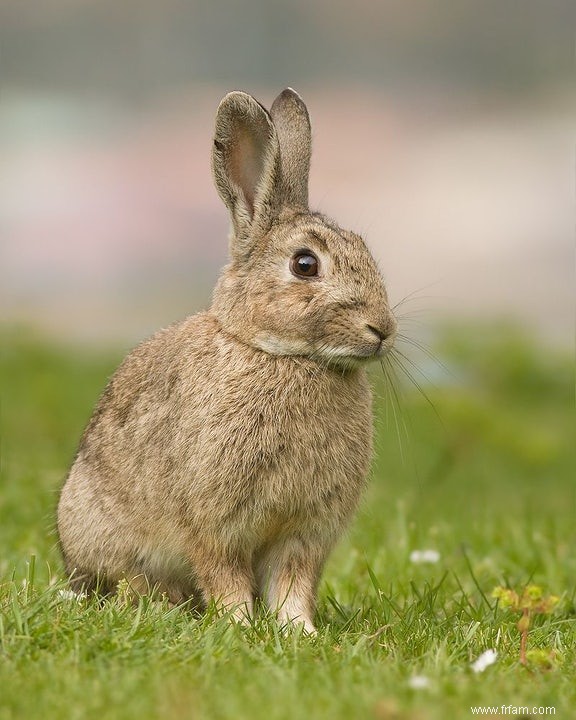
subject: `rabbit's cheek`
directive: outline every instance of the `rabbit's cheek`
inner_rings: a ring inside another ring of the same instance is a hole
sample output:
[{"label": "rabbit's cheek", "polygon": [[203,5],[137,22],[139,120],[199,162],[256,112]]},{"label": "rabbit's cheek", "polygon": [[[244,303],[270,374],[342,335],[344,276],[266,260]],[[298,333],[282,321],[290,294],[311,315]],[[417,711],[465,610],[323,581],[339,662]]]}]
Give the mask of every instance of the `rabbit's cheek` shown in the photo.
[{"label": "rabbit's cheek", "polygon": [[253,338],[253,344],[258,348],[269,354],[278,356],[299,355],[306,355],[310,353],[311,349],[309,343],[304,340],[293,338],[287,338],[267,332],[260,332]]}]

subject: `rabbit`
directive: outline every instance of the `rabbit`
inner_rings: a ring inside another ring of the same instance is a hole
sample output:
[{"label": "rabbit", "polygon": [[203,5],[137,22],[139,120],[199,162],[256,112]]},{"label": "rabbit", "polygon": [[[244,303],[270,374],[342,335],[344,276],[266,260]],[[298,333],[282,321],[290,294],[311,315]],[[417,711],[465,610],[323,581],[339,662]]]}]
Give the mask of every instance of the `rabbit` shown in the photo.
[{"label": "rabbit", "polygon": [[301,623],[304,633],[312,633],[318,582],[328,555],[350,521],[365,485],[372,454],[372,396],[365,365],[390,351],[397,329],[381,274],[363,239],[307,206],[312,132],[307,108],[298,94],[289,87],[276,98],[269,112],[251,96],[242,92],[227,93],[217,109],[211,164],[216,188],[231,217],[229,260],[217,282],[210,308],[161,330],[131,351],[111,378],[85,430],[58,503],[58,531],[66,569],[73,589],[109,594],[124,580],[140,594],[156,589],[177,605],[189,600],[201,609],[211,602],[238,621],[249,622],[256,598],[264,602],[284,628]]}]

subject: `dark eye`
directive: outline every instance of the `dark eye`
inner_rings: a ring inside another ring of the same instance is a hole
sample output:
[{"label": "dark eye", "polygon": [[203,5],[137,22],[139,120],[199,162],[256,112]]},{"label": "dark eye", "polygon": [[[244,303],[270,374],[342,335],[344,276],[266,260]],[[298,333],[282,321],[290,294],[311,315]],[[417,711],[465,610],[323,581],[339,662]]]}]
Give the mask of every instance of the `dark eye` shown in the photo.
[{"label": "dark eye", "polygon": [[291,259],[290,264],[290,268],[293,274],[299,277],[318,277],[319,263],[317,258],[310,251],[298,251]]}]

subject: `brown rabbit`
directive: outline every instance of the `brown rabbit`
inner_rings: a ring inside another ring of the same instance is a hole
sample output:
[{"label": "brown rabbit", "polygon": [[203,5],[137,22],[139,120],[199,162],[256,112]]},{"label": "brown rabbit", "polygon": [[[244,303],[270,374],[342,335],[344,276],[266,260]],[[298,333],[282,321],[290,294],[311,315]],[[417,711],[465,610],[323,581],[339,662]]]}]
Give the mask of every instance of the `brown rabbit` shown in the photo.
[{"label": "brown rabbit", "polygon": [[364,365],[389,351],[397,329],[381,276],[363,239],[308,208],[308,181],[311,147],[310,121],[305,104],[293,90],[286,89],[276,98],[269,113],[251,96],[237,91],[226,95],[217,111],[212,167],[218,192],[231,214],[230,260],[218,281],[210,308],[158,332],[129,354],[110,381],[81,440],[78,453],[59,499],[58,526],[65,562],[74,588],[112,592],[123,577],[140,592],[157,588],[176,603],[195,597],[201,605],[213,599],[240,619],[251,614],[255,596],[262,597],[282,622],[299,621],[311,633],[317,584],[327,557],[355,510],[369,470],[372,443],[371,393]]}]

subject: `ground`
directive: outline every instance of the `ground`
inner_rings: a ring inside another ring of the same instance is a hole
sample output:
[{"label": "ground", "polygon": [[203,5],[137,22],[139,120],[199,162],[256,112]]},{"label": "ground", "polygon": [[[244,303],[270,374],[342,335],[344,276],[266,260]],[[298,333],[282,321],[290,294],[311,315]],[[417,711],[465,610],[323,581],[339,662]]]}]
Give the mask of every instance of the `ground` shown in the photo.
[{"label": "ground", "polygon": [[[120,358],[118,353],[95,355],[48,344],[21,330],[2,335],[2,451],[0,519],[0,720],[23,718],[131,719],[354,718],[435,720],[472,717],[472,706],[495,707],[503,717],[522,709],[555,708],[555,718],[573,718],[576,706],[575,555],[574,417],[572,359],[534,346],[511,327],[463,332],[454,328],[440,335],[431,360],[425,353],[414,359],[426,377],[407,365],[427,397],[407,381],[398,365],[394,393],[379,368],[374,368],[376,398],[376,457],[369,491],[350,531],[331,558],[320,587],[316,638],[281,630],[271,618],[261,615],[250,628],[237,626],[211,611],[201,617],[142,598],[136,608],[122,595],[103,604],[68,596],[54,530],[57,493],[96,397]],[[553,613],[535,617],[528,638],[528,649],[544,651],[529,668],[519,664],[518,616],[500,607],[490,593],[499,585],[521,590],[530,583],[561,599]],[[486,649],[497,651],[496,662],[477,673],[470,666]]]}]

